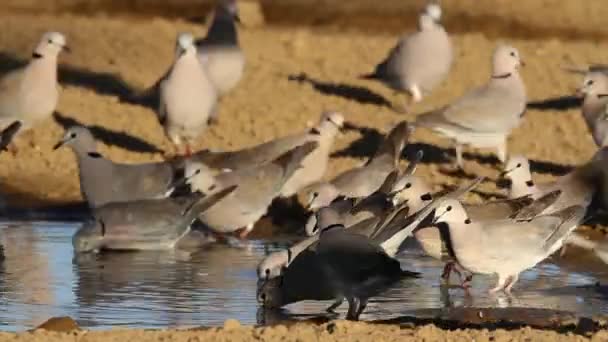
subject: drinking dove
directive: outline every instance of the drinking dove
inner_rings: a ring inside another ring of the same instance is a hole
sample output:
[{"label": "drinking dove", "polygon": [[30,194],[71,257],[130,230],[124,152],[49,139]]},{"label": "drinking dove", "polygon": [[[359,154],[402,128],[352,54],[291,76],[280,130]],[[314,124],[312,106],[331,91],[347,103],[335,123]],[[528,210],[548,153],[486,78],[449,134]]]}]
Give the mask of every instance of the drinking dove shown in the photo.
[{"label": "drinking dove", "polygon": [[[360,198],[369,196],[380,188],[386,178],[398,165],[401,155],[402,150],[407,141],[411,132],[406,121],[404,121],[394,127],[387,135],[381,146],[379,147],[374,156],[369,159],[365,165],[353,168],[342,173],[327,183],[322,183],[314,187],[311,191],[313,198],[309,206],[312,209],[318,208],[326,206],[339,196],[343,196],[349,198]],[[317,192],[317,196],[313,195]]]},{"label": "drinking dove", "polygon": [[498,274],[498,284],[490,292],[504,291],[510,293],[512,287],[516,283],[521,272],[534,266],[549,256],[561,247],[563,241],[577,225],[584,215],[585,209],[579,206],[574,206],[549,214],[538,216],[530,220],[519,221],[510,219],[479,221],[470,218],[464,208],[458,200],[448,198],[436,210],[434,223],[446,223],[448,227],[452,249],[458,263],[468,271],[478,274]]},{"label": "drinking dove", "polygon": [[252,230],[255,223],[265,214],[273,199],[279,195],[284,185],[301,166],[308,156],[316,150],[318,143],[314,142],[308,142],[280,156],[272,162],[253,168],[249,168],[233,171],[227,171],[216,174],[201,162],[191,161],[186,161],[186,182],[195,190],[205,193],[209,193],[238,184],[237,189],[213,207],[200,214],[200,220],[213,231],[220,233],[229,233],[244,228],[239,236],[244,237]]},{"label": "drinking dove", "polygon": [[59,97],[59,85],[57,79],[57,61],[59,53],[64,50],[68,50],[65,36],[58,32],[48,32],[43,34],[31,57],[29,63],[23,67],[9,72],[0,77],[0,127],[4,128],[16,120],[21,120],[24,131],[50,117],[56,109]]},{"label": "drinking dove", "polygon": [[183,197],[147,200],[107,204],[99,208],[94,209],[94,220],[83,227],[73,236],[73,244],[75,251],[79,253],[84,252],[98,251],[102,249],[127,250],[155,250],[172,249],[179,245],[182,240],[197,239],[198,232],[194,234],[191,230],[191,225],[201,212],[205,211],[234,190],[237,187],[231,187],[211,195],[194,194]]},{"label": "drinking dove", "polygon": [[217,91],[219,96],[223,96],[234,88],[238,83],[242,77],[245,66],[245,57],[240,48],[236,26],[236,22],[240,22],[236,1],[234,0],[221,0],[215,10],[213,20],[205,38],[196,41],[197,52],[199,60],[206,70],[212,83]]},{"label": "drinking dove", "polygon": [[182,33],[177,38],[175,62],[166,77],[160,82],[160,95],[159,118],[165,129],[165,133],[177,148],[183,144],[187,155],[191,154],[190,146],[201,134],[206,128],[211,114],[217,110],[217,94],[204,68],[197,59],[193,36],[188,33]]},{"label": "drinking dove", "polygon": [[519,73],[519,69],[523,64],[518,50],[513,47],[505,45],[500,45],[495,49],[492,59],[492,75],[486,84],[467,93],[452,103],[441,108],[419,115],[414,123],[418,127],[427,127],[453,140],[456,146],[457,165],[463,169],[462,146],[467,144],[477,148],[495,148],[499,161],[506,162],[507,152],[507,137],[513,129],[519,125],[526,108],[526,94],[525,87]]},{"label": "drinking dove", "polygon": [[146,199],[161,198],[169,196],[174,190],[176,182],[183,173],[183,167],[181,162],[166,162],[135,164],[128,164],[116,163],[105,158],[97,152],[95,139],[92,134],[87,128],[80,126],[74,126],[66,130],[63,139],[56,144],[54,150],[66,144],[70,147],[76,155],[79,171],[80,188],[83,197],[88,203],[91,208],[96,208],[111,202],[125,202]]},{"label": "drinking dove", "polygon": [[445,80],[452,66],[454,53],[449,36],[439,21],[441,17],[441,7],[436,3],[429,3],[419,17],[418,26],[418,31],[400,39],[397,45],[390,51],[388,55],[375,69],[371,74],[362,76],[364,78],[378,80],[395,90],[408,92],[411,97],[413,103],[421,102],[423,96],[428,94],[441,83]]}]

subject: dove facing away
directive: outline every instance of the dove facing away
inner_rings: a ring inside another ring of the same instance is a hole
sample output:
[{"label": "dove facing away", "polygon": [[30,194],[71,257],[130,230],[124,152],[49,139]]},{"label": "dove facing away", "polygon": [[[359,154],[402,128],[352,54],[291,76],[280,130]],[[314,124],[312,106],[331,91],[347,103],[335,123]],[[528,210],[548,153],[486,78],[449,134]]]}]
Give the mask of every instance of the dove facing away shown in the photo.
[{"label": "dove facing away", "polygon": [[429,128],[453,140],[456,146],[457,165],[463,169],[462,149],[463,145],[470,145],[477,148],[494,148],[500,161],[504,163],[507,157],[507,138],[511,131],[519,125],[526,108],[526,92],[524,84],[519,73],[519,69],[523,64],[517,49],[507,45],[500,45],[495,49],[492,59],[492,75],[485,85],[470,91],[452,103],[441,108],[419,115],[415,122],[415,126]]},{"label": "dove facing away", "polygon": [[579,206],[574,206],[549,214],[541,215],[534,218],[519,221],[511,219],[477,221],[469,217],[466,211],[460,202],[454,199],[448,199],[437,208],[435,214],[435,223],[445,223],[448,227],[452,249],[458,263],[467,270],[476,274],[498,274],[498,284],[490,292],[504,291],[510,293],[511,289],[518,279],[520,272],[533,267],[559,249],[563,241],[584,217],[585,209]]},{"label": "dove facing away", "polygon": [[244,71],[246,60],[239,44],[236,23],[240,22],[237,5],[235,0],[220,0],[215,10],[213,20],[205,38],[196,41],[197,55],[200,62],[205,68],[213,85],[217,91],[219,96],[223,96],[236,87],[242,76]]},{"label": "dove facing away", "polygon": [[160,82],[160,95],[159,118],[164,127],[166,135],[173,143],[177,147],[185,144],[186,156],[191,154],[190,146],[202,133],[206,129],[211,114],[217,110],[217,93],[208,76],[206,71],[197,59],[193,36],[188,33],[182,33],[178,35],[176,47],[176,58],[172,67],[166,77]]},{"label": "dove facing away", "polygon": [[257,167],[238,170],[221,172],[216,174],[202,163],[193,161],[187,161],[185,173],[186,181],[193,190],[205,193],[211,193],[234,185],[238,185],[237,189],[213,207],[201,213],[199,219],[212,230],[219,233],[230,233],[245,228],[239,236],[244,237],[252,230],[254,225],[267,211],[274,198],[279,195],[284,185],[301,166],[303,162],[319,145],[315,142],[308,142],[280,156],[275,160]]},{"label": "dove facing away", "polygon": [[[295,302],[303,300],[324,300],[333,299],[337,302],[329,309],[337,307],[344,297],[348,300],[349,307],[346,319],[357,320],[365,308],[369,298],[379,294],[402,279],[410,277],[418,277],[417,273],[402,270],[398,261],[388,256],[377,243],[362,235],[353,233],[338,224],[326,228],[321,232],[317,243],[311,245],[301,253],[297,255],[281,276],[264,282],[258,292],[258,301],[266,307],[277,308]],[[310,280],[313,276],[315,280],[315,285],[311,286]]]},{"label": "dove facing away", "polygon": [[421,102],[423,96],[428,94],[442,82],[446,79],[453,64],[453,48],[448,34],[440,23],[441,13],[441,7],[436,3],[429,3],[419,17],[418,26],[418,31],[403,37],[371,74],[362,76],[364,78],[378,80],[397,91],[404,91],[410,94],[413,103]]},{"label": "dove facing away", "polygon": [[343,196],[347,198],[367,197],[379,189],[388,175],[397,167],[400,159],[402,150],[407,141],[411,132],[406,121],[404,121],[395,126],[386,136],[383,142],[373,156],[369,159],[365,165],[348,170],[342,173],[327,183],[322,183],[311,190],[313,199],[310,202],[309,208],[314,209],[326,206],[339,196]]},{"label": "dove facing away", "polygon": [[581,111],[586,124],[597,146],[601,147],[608,143],[608,127],[606,111],[608,103],[608,69],[603,71],[590,71],[585,74],[582,84],[577,91],[578,94],[583,96],[583,101]]},{"label": "dove facing away", "polygon": [[[183,239],[188,239],[191,232],[191,226],[200,213],[211,207],[234,190],[235,186],[208,196],[198,193],[182,197],[134,201],[130,202],[110,203],[95,209],[93,213],[94,219],[78,231],[73,238],[73,245],[76,252],[80,253],[98,251],[102,249],[115,250],[157,250],[174,249]],[[198,238],[193,234],[190,238]]]},{"label": "dove facing away", "polygon": [[57,107],[59,96],[59,86],[57,78],[58,56],[61,51],[68,50],[65,36],[58,32],[48,32],[43,34],[31,57],[29,63],[23,67],[11,71],[4,75],[0,76],[0,127],[5,127],[16,120],[22,121],[24,131],[51,116]]},{"label": "dove facing away", "polygon": [[81,126],[74,126],[65,131],[64,138],[54,146],[55,150],[64,145],[69,146],[76,155],[79,171],[80,188],[83,197],[91,208],[96,208],[108,203],[117,202],[126,202],[138,200],[168,197],[173,191],[177,182],[183,173],[183,166],[181,161],[134,164],[117,163],[107,159],[97,152],[95,139],[89,129]]}]

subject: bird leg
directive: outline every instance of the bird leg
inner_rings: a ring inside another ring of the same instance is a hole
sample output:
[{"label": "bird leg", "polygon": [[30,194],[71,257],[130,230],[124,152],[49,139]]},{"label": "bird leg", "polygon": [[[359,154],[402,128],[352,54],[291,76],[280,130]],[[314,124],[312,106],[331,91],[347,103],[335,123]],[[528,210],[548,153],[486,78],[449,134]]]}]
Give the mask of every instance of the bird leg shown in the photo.
[{"label": "bird leg", "polygon": [[254,224],[252,223],[250,224],[249,224],[241,230],[241,231],[238,236],[239,236],[240,239],[245,239],[249,233],[253,230],[254,226]]},{"label": "bird leg", "polygon": [[488,293],[494,294],[499,291],[500,291],[504,290],[510,277],[504,278],[500,275],[499,276],[498,281],[496,286],[488,291],[490,292]]},{"label": "bird leg", "polygon": [[511,292],[511,290],[514,285],[518,280],[518,274],[514,275],[513,275],[508,278],[508,283],[506,284],[505,291],[508,294],[512,293]]},{"label": "bird leg", "polygon": [[497,156],[500,161],[503,165],[506,163],[507,155],[507,145],[505,140],[503,138],[503,141],[496,147],[497,149]]},{"label": "bird leg", "polygon": [[461,144],[457,143],[456,144],[455,148],[456,158],[456,162],[459,169],[464,171],[464,164],[462,155],[463,153],[463,147]]},{"label": "bird leg", "polygon": [[455,263],[453,262],[447,262],[444,267],[441,277],[444,281],[449,282],[449,278],[451,274],[452,271],[455,271],[460,277],[460,273],[459,271],[455,269]]},{"label": "bird leg", "polygon": [[367,305],[368,302],[367,299],[360,299],[359,302],[359,307],[356,314],[356,319],[358,320],[360,316],[365,309]]},{"label": "bird leg", "polygon": [[358,315],[357,315],[359,303],[359,299],[354,297],[348,297],[347,299],[349,306],[349,308],[346,317],[347,320],[354,320],[354,321],[358,320]]},{"label": "bird leg", "polygon": [[326,312],[331,313],[335,313],[335,311],[334,310],[338,308],[344,302],[344,298],[338,298],[340,299],[336,299],[336,301],[326,309]]}]

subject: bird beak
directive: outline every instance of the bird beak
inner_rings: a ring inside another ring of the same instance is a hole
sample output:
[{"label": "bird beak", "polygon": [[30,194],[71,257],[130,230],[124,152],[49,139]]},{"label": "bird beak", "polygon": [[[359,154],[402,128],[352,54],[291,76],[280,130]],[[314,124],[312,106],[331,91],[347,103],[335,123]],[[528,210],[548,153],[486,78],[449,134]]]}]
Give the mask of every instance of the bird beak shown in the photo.
[{"label": "bird beak", "polygon": [[583,98],[585,97],[584,88],[585,87],[579,87],[581,88],[576,88],[575,91],[575,96],[579,98]]},{"label": "bird beak", "polygon": [[64,145],[66,141],[63,139],[62,139],[53,146],[53,150],[57,150],[58,149]]},{"label": "bird beak", "polygon": [[520,65],[521,67],[525,67],[526,65],[525,61],[522,59],[520,59]]},{"label": "bird beak", "polygon": [[239,15],[237,14],[236,13],[233,17],[234,21],[239,24],[241,25],[243,24],[241,19]]},{"label": "bird beak", "polygon": [[61,46],[62,50],[66,52],[67,53],[71,53],[72,51],[72,50],[69,46],[65,45]]}]

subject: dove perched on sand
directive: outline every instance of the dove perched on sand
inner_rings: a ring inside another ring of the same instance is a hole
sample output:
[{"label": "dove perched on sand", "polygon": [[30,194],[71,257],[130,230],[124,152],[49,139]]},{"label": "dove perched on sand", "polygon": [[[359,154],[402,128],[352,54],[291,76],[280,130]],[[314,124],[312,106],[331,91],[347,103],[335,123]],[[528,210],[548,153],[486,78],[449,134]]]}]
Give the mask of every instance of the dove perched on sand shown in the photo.
[{"label": "dove perched on sand", "polygon": [[452,199],[444,201],[436,210],[434,223],[444,223],[448,225],[450,239],[453,252],[459,264],[470,272],[480,274],[498,274],[498,280],[497,285],[490,292],[504,291],[508,293],[517,281],[520,273],[525,270],[533,267],[561,247],[563,241],[577,225],[584,215],[585,209],[579,206],[574,206],[549,214],[541,215],[529,220],[520,221],[509,219],[482,221],[471,219],[459,201]]},{"label": "dove perched on sand", "polygon": [[95,139],[89,129],[81,126],[74,126],[66,130],[63,139],[56,144],[54,150],[66,144],[72,149],[76,156],[79,169],[79,176],[81,193],[91,208],[96,208],[108,203],[117,202],[126,202],[145,199],[163,198],[169,196],[173,191],[177,182],[183,174],[182,161],[135,164],[128,164],[116,163],[105,158],[97,152]]},{"label": "dove perched on sand", "polygon": [[583,96],[582,110],[582,115],[593,138],[597,146],[601,147],[608,143],[608,129],[607,114],[608,96],[608,68],[604,71],[590,71],[585,74],[582,84],[576,92]]},{"label": "dove perched on sand", "polygon": [[454,54],[452,44],[447,33],[439,21],[441,17],[441,7],[435,2],[428,4],[420,15],[418,23],[418,31],[400,39],[397,45],[390,51],[388,55],[375,69],[371,74],[362,77],[368,79],[376,79],[397,91],[405,91],[409,93],[413,103],[419,102],[446,78],[452,66]]},{"label": "dove perched on sand", "polygon": [[524,84],[519,73],[519,69],[523,64],[518,50],[508,45],[500,45],[495,49],[492,59],[492,75],[485,85],[470,91],[452,103],[441,108],[419,115],[416,120],[415,126],[429,128],[453,140],[456,146],[457,165],[463,168],[462,151],[462,146],[466,144],[478,148],[494,148],[500,161],[504,163],[507,157],[507,138],[511,131],[519,125],[526,108],[526,93]]},{"label": "dove perched on sand", "polygon": [[236,23],[241,21],[239,20],[237,5],[235,0],[220,0],[215,10],[213,20],[205,38],[196,41],[197,54],[200,62],[206,69],[210,79],[218,93],[219,96],[223,96],[235,87],[242,77],[244,71],[246,59],[239,45]]},{"label": "dove perched on sand", "polygon": [[176,248],[181,240],[187,239],[193,222],[201,212],[207,209],[232,192],[237,187],[232,187],[208,196],[199,193],[180,197],[116,203],[110,203],[93,210],[94,220],[84,225],[73,237],[73,245],[76,252],[90,252],[102,249],[129,250],[160,250]]},{"label": "dove perched on sand", "polygon": [[217,93],[207,73],[197,58],[193,35],[187,33],[178,34],[176,49],[176,58],[170,71],[160,84],[160,96],[159,119],[164,126],[166,135],[177,147],[185,144],[186,156],[191,154],[190,146],[202,133],[206,129],[211,114],[217,110]]},{"label": "dove perched on sand", "polygon": [[0,127],[4,128],[17,119],[23,123],[23,130],[28,129],[40,122],[51,117],[57,106],[59,97],[59,86],[57,78],[58,55],[61,51],[68,50],[65,36],[58,32],[48,32],[43,34],[31,57],[29,63],[25,66],[0,76]]},{"label": "dove perched on sand", "polygon": [[200,162],[192,161],[187,161],[185,173],[187,181],[193,190],[205,193],[211,193],[235,185],[239,185],[236,190],[211,208],[200,214],[200,220],[213,231],[220,233],[230,233],[245,228],[239,236],[244,237],[252,230],[255,223],[265,214],[273,199],[279,195],[284,185],[302,165],[303,161],[316,150],[318,142],[309,142],[285,153],[273,161],[254,168],[247,168],[239,170],[221,172],[217,174]]},{"label": "dove perched on sand", "polygon": [[313,198],[310,202],[309,208],[313,209],[325,206],[332,202],[336,197],[343,196],[349,198],[366,197],[378,190],[386,178],[398,165],[401,155],[402,150],[407,142],[411,131],[405,121],[396,126],[387,134],[385,139],[376,152],[374,156],[369,159],[365,165],[348,170],[342,173],[327,183],[322,183],[313,187],[309,193]]}]

